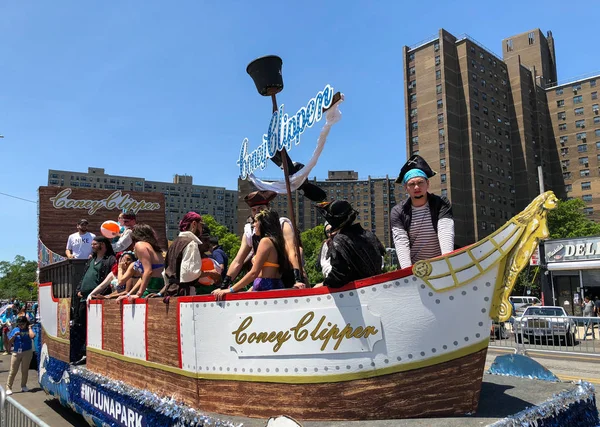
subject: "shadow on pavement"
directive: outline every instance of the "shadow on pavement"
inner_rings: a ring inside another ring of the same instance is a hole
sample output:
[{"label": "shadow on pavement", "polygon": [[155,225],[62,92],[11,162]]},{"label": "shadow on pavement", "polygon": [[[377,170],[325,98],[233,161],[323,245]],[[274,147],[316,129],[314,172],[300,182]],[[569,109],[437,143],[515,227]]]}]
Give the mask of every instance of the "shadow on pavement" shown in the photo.
[{"label": "shadow on pavement", "polygon": [[507,385],[488,382],[483,382],[480,395],[480,400],[477,412],[474,415],[474,417],[487,418],[503,418],[521,411],[533,405],[532,403],[510,395],[507,391],[516,388],[512,385]]},{"label": "shadow on pavement", "polygon": [[72,410],[61,405],[58,399],[46,399],[45,404],[63,418],[65,425],[69,425],[79,427],[87,426],[88,424],[83,417]]}]

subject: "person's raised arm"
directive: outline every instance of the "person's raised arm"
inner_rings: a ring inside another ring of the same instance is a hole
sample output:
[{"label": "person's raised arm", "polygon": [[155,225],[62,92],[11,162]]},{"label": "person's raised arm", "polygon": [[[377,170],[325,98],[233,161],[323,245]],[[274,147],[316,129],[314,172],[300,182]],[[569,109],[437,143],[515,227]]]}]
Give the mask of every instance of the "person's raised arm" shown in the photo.
[{"label": "person's raised arm", "polygon": [[285,248],[288,259],[291,265],[294,270],[295,285],[293,286],[299,287],[303,287],[305,286],[300,275],[300,264],[301,260],[298,260],[296,254],[294,241],[295,235],[294,231],[289,223],[283,222],[282,230],[285,242]]},{"label": "person's raised arm", "polygon": [[264,264],[267,260],[271,249],[274,249],[274,246],[270,239],[266,238],[262,238],[258,246],[257,253],[254,258],[252,269],[238,282],[227,289],[217,289],[211,293],[215,295],[217,300],[221,300],[224,294],[230,293],[234,293],[241,290],[254,281],[259,276]]},{"label": "person's raised arm", "polygon": [[230,265],[228,269],[227,274],[223,282],[223,286],[228,286],[231,284],[232,280],[236,278],[240,272],[247,258],[251,251],[251,246],[249,246],[245,237],[243,237],[242,240],[241,245],[234,259]]}]

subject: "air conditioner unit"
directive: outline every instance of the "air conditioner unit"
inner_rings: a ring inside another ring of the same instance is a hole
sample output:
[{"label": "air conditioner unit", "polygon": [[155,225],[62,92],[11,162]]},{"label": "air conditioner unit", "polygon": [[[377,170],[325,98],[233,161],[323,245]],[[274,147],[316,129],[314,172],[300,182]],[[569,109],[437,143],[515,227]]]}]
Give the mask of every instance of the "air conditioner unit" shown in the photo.
[{"label": "air conditioner unit", "polygon": [[585,124],[583,124],[579,127],[581,128],[585,128]]},{"label": "air conditioner unit", "polygon": [[585,137],[584,137],[580,140],[585,143],[587,142],[587,138]]},{"label": "air conditioner unit", "polygon": [[599,115],[599,110],[597,109],[592,110],[595,112],[593,113],[597,115],[598,113]]},{"label": "air conditioner unit", "polygon": [[573,88],[573,92],[576,93],[577,93],[578,89],[577,88]]}]

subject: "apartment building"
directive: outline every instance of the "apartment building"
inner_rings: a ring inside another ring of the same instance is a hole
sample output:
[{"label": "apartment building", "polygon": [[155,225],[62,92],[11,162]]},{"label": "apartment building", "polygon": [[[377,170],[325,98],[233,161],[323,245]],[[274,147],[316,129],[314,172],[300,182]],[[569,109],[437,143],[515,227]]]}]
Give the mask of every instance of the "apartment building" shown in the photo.
[{"label": "apartment building", "polygon": [[[360,222],[363,227],[374,232],[387,249],[393,246],[393,240],[390,233],[389,220],[389,214],[392,207],[397,203],[405,199],[403,187],[394,183],[395,177],[386,176],[382,178],[369,177],[365,179],[359,179],[358,172],[354,171],[329,171],[327,179],[323,180],[314,179],[310,181],[327,192],[329,200],[348,200],[358,212],[357,222]],[[298,230],[304,231],[324,223],[323,219],[316,209],[314,203],[304,197],[298,192],[294,192],[292,198]],[[248,181],[238,179],[238,212],[237,216],[238,234],[242,233],[243,227],[250,213],[250,209],[244,201],[244,196],[257,189]],[[271,202],[271,206],[283,216],[289,216],[287,195],[280,195]]]},{"label": "apartment building", "polygon": [[55,170],[48,170],[48,185],[53,186],[87,188],[95,188],[109,190],[158,192],[165,194],[165,205],[167,238],[172,241],[179,233],[178,224],[181,217],[189,211],[195,211],[203,215],[211,215],[220,223],[234,233],[237,228],[237,217],[235,213],[237,200],[237,191],[214,186],[194,185],[192,175],[174,175],[173,182],[150,181],[140,177],[131,177],[106,174],[104,169],[90,167],[87,172],[82,172]]},{"label": "apartment building", "polygon": [[[593,199],[588,191],[594,183],[589,177],[598,175],[597,157],[578,155],[576,142],[585,136],[575,126],[592,126],[594,115],[593,87],[587,82],[580,82],[587,93],[569,100],[570,106],[577,102],[587,103],[583,110],[576,110],[582,116],[575,119],[575,106],[569,114],[573,119],[569,129],[556,120],[568,113],[555,100],[557,73],[554,40],[551,31],[545,35],[538,29],[513,36],[502,41],[502,58],[468,35],[454,36],[442,28],[435,37],[411,47],[404,47],[405,116],[406,120],[407,156],[416,153],[422,155],[439,174],[431,180],[431,191],[448,197],[453,202],[457,245],[465,245],[481,239],[494,231],[539,194],[541,188],[554,191],[558,197],[582,197],[588,204],[587,213],[593,213]],[[564,182],[562,160],[570,160],[570,165],[583,167],[571,171],[579,181]],[[568,158],[562,158],[559,149],[559,136],[565,136],[564,143],[573,144]]]}]

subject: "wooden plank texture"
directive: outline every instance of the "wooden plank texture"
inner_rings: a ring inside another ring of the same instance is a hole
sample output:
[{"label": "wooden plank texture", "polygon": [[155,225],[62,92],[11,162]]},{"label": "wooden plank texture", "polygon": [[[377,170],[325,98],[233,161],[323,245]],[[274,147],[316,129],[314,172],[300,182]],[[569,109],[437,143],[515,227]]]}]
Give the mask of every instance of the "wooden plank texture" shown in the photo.
[{"label": "wooden plank texture", "polygon": [[178,342],[176,332],[176,326],[179,321],[177,314],[177,302],[174,298],[174,303],[168,304],[163,303],[162,298],[148,299],[147,309],[148,311],[148,320],[146,325],[148,341],[147,346],[148,352],[147,357],[148,361],[154,362],[169,366],[179,367],[179,353]]},{"label": "wooden plank texture", "polygon": [[42,328],[42,343],[45,343],[47,345],[48,351],[49,356],[60,360],[69,364],[70,360],[70,344],[60,342],[49,337]]},{"label": "wooden plank texture", "polygon": [[103,349],[109,351],[119,354],[123,354],[122,329],[123,320],[122,313],[122,306],[120,302],[116,302],[116,300],[105,300],[103,303]]}]

